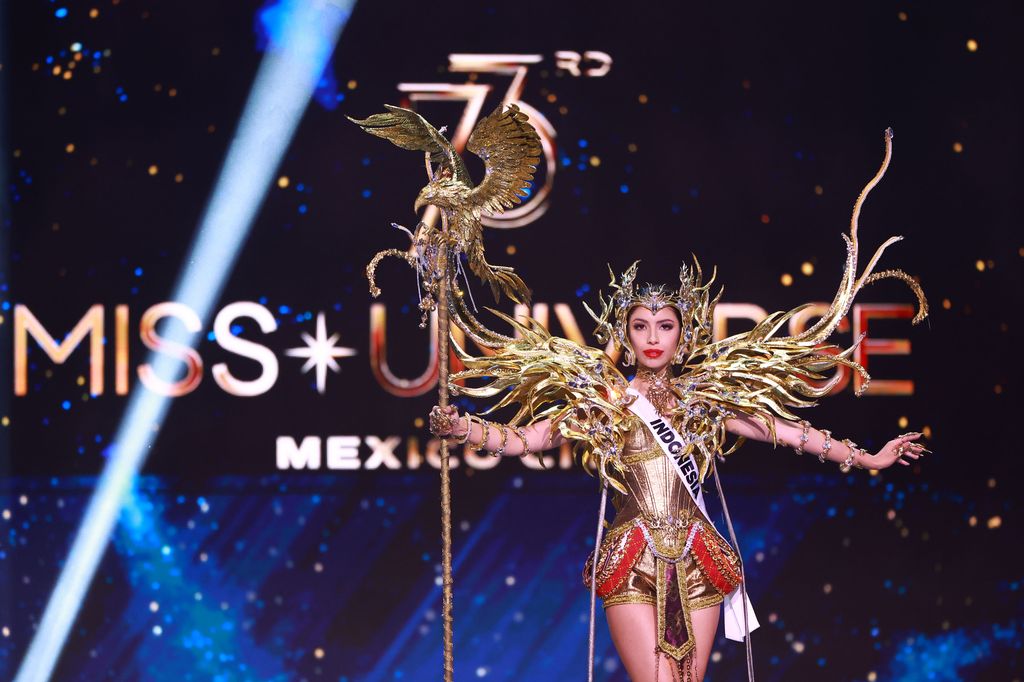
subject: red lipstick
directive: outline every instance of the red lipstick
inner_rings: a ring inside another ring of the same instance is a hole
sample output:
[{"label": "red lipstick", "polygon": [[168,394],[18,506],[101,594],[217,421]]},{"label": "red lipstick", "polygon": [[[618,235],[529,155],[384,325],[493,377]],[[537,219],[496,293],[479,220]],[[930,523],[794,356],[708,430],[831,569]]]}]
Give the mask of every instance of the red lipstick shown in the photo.
[{"label": "red lipstick", "polygon": [[659,357],[665,352],[659,349],[648,349],[643,351],[643,353],[646,357],[654,359]]}]

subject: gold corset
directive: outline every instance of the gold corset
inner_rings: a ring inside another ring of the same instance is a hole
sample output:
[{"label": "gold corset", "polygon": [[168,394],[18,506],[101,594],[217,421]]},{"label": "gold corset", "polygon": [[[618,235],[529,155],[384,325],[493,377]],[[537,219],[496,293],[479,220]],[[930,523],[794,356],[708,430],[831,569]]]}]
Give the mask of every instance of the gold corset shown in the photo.
[{"label": "gold corset", "polygon": [[616,501],[617,514],[611,528],[618,528],[640,517],[650,532],[653,540],[659,551],[669,556],[679,556],[687,539],[683,533],[695,515],[699,516],[696,506],[678,474],[650,432],[639,419],[632,417],[630,430],[627,436],[621,459],[624,466],[623,480],[630,494]]}]

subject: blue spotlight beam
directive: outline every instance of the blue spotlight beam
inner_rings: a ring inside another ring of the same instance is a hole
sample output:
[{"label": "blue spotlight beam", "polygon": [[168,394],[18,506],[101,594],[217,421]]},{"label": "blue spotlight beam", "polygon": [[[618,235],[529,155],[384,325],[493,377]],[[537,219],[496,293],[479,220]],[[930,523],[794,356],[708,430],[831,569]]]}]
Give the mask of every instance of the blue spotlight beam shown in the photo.
[{"label": "blue spotlight beam", "polygon": [[[205,320],[218,299],[278,165],[289,144],[356,0],[283,0],[276,6],[279,23],[259,70],[175,290],[173,299],[186,304]],[[136,386],[115,437],[113,451],[101,475],[36,632],[14,682],[46,682],[53,670],[134,480],[155,440],[170,404],[166,398]],[[154,355],[148,360],[160,376],[174,376],[179,362],[166,355]],[[194,335],[178,327],[165,333],[168,338],[189,345],[195,344]]]}]

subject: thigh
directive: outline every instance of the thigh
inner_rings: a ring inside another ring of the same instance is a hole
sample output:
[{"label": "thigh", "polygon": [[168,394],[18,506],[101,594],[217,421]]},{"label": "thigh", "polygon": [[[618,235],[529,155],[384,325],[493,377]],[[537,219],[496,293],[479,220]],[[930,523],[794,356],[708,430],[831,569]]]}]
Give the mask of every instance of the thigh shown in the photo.
[{"label": "thigh", "polygon": [[717,605],[691,612],[691,620],[695,644],[695,649],[691,654],[693,658],[695,681],[700,682],[704,679],[711,650],[714,644],[720,618],[721,607]]},{"label": "thigh", "polygon": [[[675,663],[665,655],[659,653],[660,663],[656,666],[656,614],[654,605],[640,604],[621,604],[611,606],[606,609],[606,616],[613,642],[632,682],[671,682],[677,678],[674,673]],[[656,681],[655,674],[656,667],[658,676]]]}]

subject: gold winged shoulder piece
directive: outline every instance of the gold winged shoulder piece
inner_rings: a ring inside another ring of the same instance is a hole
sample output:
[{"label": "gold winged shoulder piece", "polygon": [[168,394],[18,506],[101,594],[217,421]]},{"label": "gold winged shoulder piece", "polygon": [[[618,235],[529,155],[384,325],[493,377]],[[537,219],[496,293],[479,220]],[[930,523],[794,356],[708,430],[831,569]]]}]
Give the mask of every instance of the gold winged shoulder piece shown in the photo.
[{"label": "gold winged shoulder piece", "polygon": [[[512,405],[519,408],[509,423],[514,426],[550,418],[552,429],[573,442],[574,453],[586,470],[594,469],[617,490],[626,494],[626,488],[616,475],[621,469],[620,457],[629,425],[627,381],[604,352],[548,333],[541,324],[529,317],[522,323],[498,311],[490,311],[511,326],[519,335],[488,356],[473,357],[453,341],[453,347],[466,369],[451,375],[448,386],[453,393],[479,398],[500,397],[487,413]],[[464,385],[463,381],[474,383],[482,381],[481,385]]]},{"label": "gold winged shoulder piece", "polygon": [[[854,207],[849,234],[843,234],[847,249],[842,281],[833,301],[819,322],[796,336],[781,336],[777,334],[804,306],[770,315],[750,331],[718,341],[711,340],[711,322],[714,305],[722,293],[711,296],[710,283],[702,283],[698,264],[682,278],[685,290],[697,297],[684,310],[692,311],[691,348],[682,373],[671,384],[678,402],[668,416],[684,439],[685,453],[695,455],[703,481],[717,455],[726,448],[726,419],[741,414],[760,420],[774,436],[774,417],[796,421],[795,409],[811,406],[835,387],[841,375],[826,376],[828,372],[843,367],[869,380],[866,370],[850,358],[860,339],[845,349],[828,341],[864,285],[887,278],[900,279],[912,289],[920,304],[913,323],[919,323],[928,314],[927,302],[918,283],[902,270],[873,271],[885,249],[900,238],[887,239],[858,275],[858,217],[865,197],[884,174],[891,157],[891,129],[885,132],[886,153],[881,168],[861,193]],[[623,490],[615,475],[628,423],[627,382],[602,351],[549,335],[538,322],[527,319],[524,324],[497,313],[518,332],[518,338],[488,336],[479,328],[473,339],[496,352],[490,357],[473,357],[460,348],[456,350],[467,369],[451,377],[453,382],[463,379],[486,382],[478,388],[451,384],[452,391],[479,398],[501,396],[494,409],[518,404],[514,424],[550,418],[564,436],[577,441],[576,452],[585,464],[595,463],[599,472],[617,489]],[[606,338],[613,332],[613,317],[623,312],[613,295],[597,321]],[[621,281],[613,281],[613,294],[632,291],[635,267]],[[649,305],[630,294],[622,305]],[[742,439],[727,454],[743,443]]]}]

